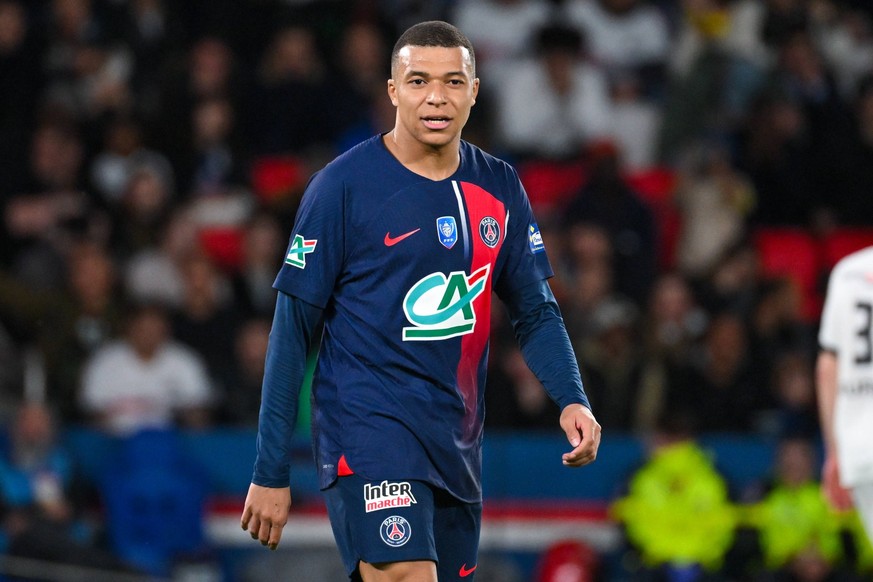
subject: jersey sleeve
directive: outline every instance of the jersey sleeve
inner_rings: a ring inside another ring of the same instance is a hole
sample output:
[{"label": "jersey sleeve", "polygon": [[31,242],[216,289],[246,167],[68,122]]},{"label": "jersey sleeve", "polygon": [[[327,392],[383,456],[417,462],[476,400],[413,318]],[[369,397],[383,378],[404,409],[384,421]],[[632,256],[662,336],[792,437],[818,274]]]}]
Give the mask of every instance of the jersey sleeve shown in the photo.
[{"label": "jersey sleeve", "polygon": [[528,197],[518,176],[514,169],[507,167],[509,187],[510,192],[507,237],[503,248],[504,262],[495,284],[495,289],[499,295],[506,295],[532,284],[552,277],[553,273]]},{"label": "jersey sleeve", "polygon": [[832,272],[829,281],[820,324],[818,339],[820,349],[837,353],[839,341],[839,305],[845,300],[842,296],[842,287],[839,282],[842,270],[838,264]]},{"label": "jersey sleeve", "polygon": [[268,487],[288,487],[291,459],[291,445],[297,414],[300,388],[305,374],[307,355],[313,334],[323,312],[316,307],[286,294],[279,292],[266,357],[258,428],[257,451],[252,480],[257,485]]},{"label": "jersey sleeve", "polygon": [[584,390],[577,360],[556,301],[547,281],[543,280],[515,291],[504,298],[516,336],[525,359],[530,369],[537,377],[555,403],[562,409],[571,404],[578,403],[591,408]]},{"label": "jersey sleeve", "polygon": [[273,285],[278,290],[307,302],[322,309],[326,307],[342,268],[345,251],[345,189],[343,181],[332,175],[329,167],[313,177],[306,189],[299,208],[283,264]]}]

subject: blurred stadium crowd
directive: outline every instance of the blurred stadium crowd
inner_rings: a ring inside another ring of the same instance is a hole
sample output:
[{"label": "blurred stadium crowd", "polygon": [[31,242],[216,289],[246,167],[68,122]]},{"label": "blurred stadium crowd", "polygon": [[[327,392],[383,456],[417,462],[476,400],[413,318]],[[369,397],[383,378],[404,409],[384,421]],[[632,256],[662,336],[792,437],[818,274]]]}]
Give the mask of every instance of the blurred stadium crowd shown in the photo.
[{"label": "blurred stadium crowd", "polygon": [[[459,25],[475,45],[481,92],[464,138],[517,165],[535,208],[556,275],[552,283],[578,354],[589,397],[606,432],[650,435],[671,415],[693,432],[728,431],[774,438],[817,439],[813,365],[823,285],[832,264],[848,251],[873,242],[873,8],[866,0],[246,0],[0,0],[0,411],[10,424],[22,417],[21,401],[43,403],[62,426],[89,425],[120,437],[146,427],[255,427],[277,273],[300,195],[311,173],[356,142],[393,126],[393,110],[385,94],[390,47],[398,34],[413,22],[440,17]],[[504,318],[494,322],[486,424],[505,429],[555,428],[556,410],[527,369]]]}]

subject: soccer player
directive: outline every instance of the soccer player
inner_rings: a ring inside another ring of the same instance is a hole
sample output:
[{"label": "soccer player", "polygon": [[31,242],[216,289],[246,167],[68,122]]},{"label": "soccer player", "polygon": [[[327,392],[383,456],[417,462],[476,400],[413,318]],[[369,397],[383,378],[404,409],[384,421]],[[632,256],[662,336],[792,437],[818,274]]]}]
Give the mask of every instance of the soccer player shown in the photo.
[{"label": "soccer player", "polygon": [[825,461],[823,467],[822,484],[826,495],[834,506],[840,509],[848,509],[854,503],[865,526],[868,536],[873,536],[873,330],[873,247],[869,247],[841,259],[831,273],[819,333],[820,352],[817,361],[817,386],[821,424],[825,445]]},{"label": "soccer player", "polygon": [[601,430],[590,410],[564,324],[547,282],[552,273],[530,205],[514,168],[460,139],[479,89],[473,48],[462,32],[442,21],[415,24],[400,37],[393,50],[387,92],[397,111],[394,129],[361,143],[326,166],[309,183],[296,218],[286,258],[274,284],[279,293],[267,356],[254,473],[242,517],[242,527],[267,546],[276,548],[289,513],[289,451],[297,398],[313,328],[323,319],[324,329],[314,382],[313,435],[317,468],[336,540],[351,580],[471,581],[476,570],[481,511],[481,449],[484,413],[483,406],[492,288],[507,305],[521,348],[530,366],[561,409],[559,422],[573,449],[561,456],[565,466],[577,467],[595,460]]}]

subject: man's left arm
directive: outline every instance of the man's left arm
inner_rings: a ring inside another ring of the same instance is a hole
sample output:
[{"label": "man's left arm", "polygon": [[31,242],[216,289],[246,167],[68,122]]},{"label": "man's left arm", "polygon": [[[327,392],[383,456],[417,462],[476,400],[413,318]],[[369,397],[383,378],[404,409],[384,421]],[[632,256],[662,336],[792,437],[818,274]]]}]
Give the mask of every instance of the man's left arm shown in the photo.
[{"label": "man's left arm", "polygon": [[601,437],[601,429],[592,412],[583,387],[577,361],[555,298],[546,279],[504,292],[501,297],[507,306],[515,334],[526,362],[561,410],[560,423],[573,449],[561,456],[564,465],[574,467],[585,465],[595,460]]}]

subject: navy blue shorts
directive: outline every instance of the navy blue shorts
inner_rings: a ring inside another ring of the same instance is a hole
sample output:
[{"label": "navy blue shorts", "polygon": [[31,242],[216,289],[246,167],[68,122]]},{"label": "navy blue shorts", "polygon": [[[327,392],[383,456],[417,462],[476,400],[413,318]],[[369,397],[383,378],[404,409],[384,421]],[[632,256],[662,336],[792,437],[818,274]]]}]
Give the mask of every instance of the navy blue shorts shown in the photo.
[{"label": "navy blue shorts", "polygon": [[359,561],[376,564],[401,561],[430,560],[437,563],[438,579],[442,582],[455,580],[466,582],[473,580],[477,563],[478,545],[481,526],[481,503],[472,504],[461,502],[444,491],[422,481],[367,481],[356,475],[342,476],[324,492],[332,529],[350,579],[359,580],[357,570]]}]

